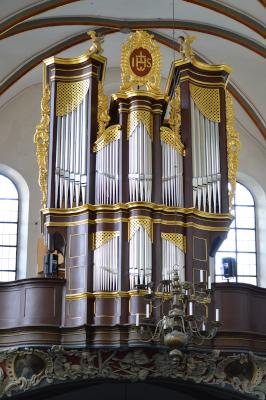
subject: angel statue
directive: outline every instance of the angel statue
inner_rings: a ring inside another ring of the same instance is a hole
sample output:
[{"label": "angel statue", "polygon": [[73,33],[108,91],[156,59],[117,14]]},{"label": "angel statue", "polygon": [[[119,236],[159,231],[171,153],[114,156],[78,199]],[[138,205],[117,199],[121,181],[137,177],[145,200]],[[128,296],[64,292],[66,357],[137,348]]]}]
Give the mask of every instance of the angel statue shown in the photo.
[{"label": "angel statue", "polygon": [[97,36],[95,31],[88,31],[87,34],[88,35],[91,40],[92,38],[92,44],[90,48],[89,49],[89,55],[96,54],[102,54],[103,50],[102,46],[101,45],[103,42],[103,37]]},{"label": "angel statue", "polygon": [[183,59],[187,59],[190,60],[194,57],[194,53],[192,47],[192,45],[193,41],[198,37],[193,35],[194,36],[186,36],[188,37],[181,36],[178,38],[180,42],[180,52],[182,56]]}]

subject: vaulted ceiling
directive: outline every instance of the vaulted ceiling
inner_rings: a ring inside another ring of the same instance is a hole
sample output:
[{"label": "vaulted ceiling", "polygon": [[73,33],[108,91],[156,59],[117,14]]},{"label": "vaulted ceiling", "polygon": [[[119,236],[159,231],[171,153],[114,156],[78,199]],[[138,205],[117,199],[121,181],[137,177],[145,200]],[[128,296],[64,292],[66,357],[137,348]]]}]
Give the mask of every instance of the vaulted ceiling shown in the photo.
[{"label": "vaulted ceiling", "polygon": [[[121,46],[130,30],[144,29],[152,33],[161,45],[163,59],[162,68],[162,77],[166,78],[173,58],[180,58],[177,38],[185,33],[198,36],[193,47],[199,58],[210,63],[227,63],[234,68],[228,88],[235,99],[236,117],[240,126],[266,147],[265,108],[266,81],[265,76],[265,29],[266,13],[263,0],[173,0],[149,0],[44,0],[40,1],[26,0],[1,0],[0,15],[1,20],[0,33],[0,107],[4,106],[10,99],[27,87],[42,81],[42,60],[52,55],[71,57],[83,53],[90,45],[86,32],[93,29],[105,36],[104,53],[108,60],[107,81],[108,91],[116,91],[119,87],[119,74]],[[113,78],[108,80],[108,75]]]}]

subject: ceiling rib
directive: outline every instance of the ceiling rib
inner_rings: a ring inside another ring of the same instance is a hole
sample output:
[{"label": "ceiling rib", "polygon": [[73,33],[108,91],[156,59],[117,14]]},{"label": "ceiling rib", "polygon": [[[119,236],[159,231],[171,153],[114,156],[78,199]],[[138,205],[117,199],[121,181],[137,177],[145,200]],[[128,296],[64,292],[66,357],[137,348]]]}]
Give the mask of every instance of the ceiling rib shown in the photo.
[{"label": "ceiling rib", "polygon": [[[0,85],[0,95],[4,93],[7,89],[28,72],[42,62],[42,60],[85,41],[88,41],[87,31],[72,36],[37,54],[29,60],[27,60],[4,80]],[[265,140],[266,138],[266,134],[265,127],[258,115],[257,111],[252,108],[249,103],[241,93],[229,82],[227,88],[250,117],[261,133]],[[162,44],[179,52],[179,45],[171,39],[156,32],[148,31],[153,34],[156,40]],[[100,28],[96,30],[98,35],[108,35],[117,32],[117,29],[105,28]],[[205,59],[198,57],[203,61]]]},{"label": "ceiling rib", "polygon": [[266,58],[266,52],[265,47],[261,45],[256,41],[232,31],[231,31],[209,24],[183,20],[179,20],[173,21],[169,19],[163,20],[155,20],[151,19],[142,21],[136,20],[115,20],[110,18],[86,17],[72,16],[74,17],[53,17],[27,21],[18,25],[1,35],[2,39],[24,32],[35,29],[54,26],[77,25],[99,26],[108,28],[121,29],[126,27],[130,29],[149,29],[153,28],[162,29],[179,29],[197,31],[207,34],[214,35],[238,44]]},{"label": "ceiling rib", "polygon": [[265,26],[257,20],[234,8],[220,3],[220,2],[213,0],[182,0],[186,2],[195,4],[201,7],[207,8],[212,10],[236,21],[246,26],[265,38],[266,34]]},{"label": "ceiling rib", "polygon": [[[198,6],[210,9],[214,11],[238,22],[248,27],[263,37],[266,37],[265,26],[256,19],[249,16],[242,12],[233,8],[220,3],[214,0],[181,0],[183,1],[195,4]],[[1,28],[0,33],[2,33],[18,24],[19,23],[28,19],[34,16],[42,13],[46,11],[54,9],[67,4],[79,1],[80,0],[46,0],[41,3],[27,7],[22,9],[10,16],[0,21]]]},{"label": "ceiling rib", "polygon": [[47,0],[37,4],[27,7],[23,8],[9,16],[8,16],[0,21],[0,34],[5,32],[19,23],[28,19],[34,16],[49,10],[57,8],[67,4],[75,2],[80,0],[56,0],[58,1],[51,0]]}]

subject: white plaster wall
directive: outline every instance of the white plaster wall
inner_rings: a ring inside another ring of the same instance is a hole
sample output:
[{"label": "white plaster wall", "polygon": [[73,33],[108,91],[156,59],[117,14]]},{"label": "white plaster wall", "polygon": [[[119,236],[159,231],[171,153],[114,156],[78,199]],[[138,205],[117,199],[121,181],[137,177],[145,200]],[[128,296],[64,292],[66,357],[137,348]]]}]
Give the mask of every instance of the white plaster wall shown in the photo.
[{"label": "white plaster wall", "polygon": [[266,287],[266,209],[266,148],[246,131],[243,127],[236,123],[236,128],[240,131],[241,147],[239,158],[239,167],[238,178],[239,182],[245,185],[252,193],[254,197],[256,208],[256,219],[257,249],[258,285],[262,287]]},{"label": "white plaster wall", "polygon": [[[8,102],[5,106],[0,109],[0,163],[8,166],[19,172],[25,180],[28,186],[30,195],[29,198],[29,213],[27,257],[27,277],[31,277],[36,275],[37,267],[37,240],[39,236],[40,228],[39,217],[40,219],[40,193],[38,183],[38,168],[35,153],[35,147],[33,141],[33,137],[36,125],[40,120],[40,104],[42,88],[40,84],[29,87]],[[24,275],[19,274],[20,278]]]}]

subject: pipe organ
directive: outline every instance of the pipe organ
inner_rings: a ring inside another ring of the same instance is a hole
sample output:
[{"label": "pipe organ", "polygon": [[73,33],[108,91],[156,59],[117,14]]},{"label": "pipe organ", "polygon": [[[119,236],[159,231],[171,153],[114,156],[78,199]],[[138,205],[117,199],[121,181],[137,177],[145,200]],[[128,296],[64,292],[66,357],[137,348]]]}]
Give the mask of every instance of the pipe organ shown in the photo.
[{"label": "pipe organ", "polygon": [[[104,80],[107,61],[96,37],[89,51],[77,58],[50,58],[44,62],[45,75],[41,122],[37,127],[34,139],[37,147],[37,159],[39,166],[39,181],[42,193],[42,209],[43,231],[49,252],[60,251],[64,257],[63,267],[65,282],[64,309],[65,343],[72,343],[71,328],[80,327],[78,335],[87,337],[86,343],[108,344],[114,342],[134,344],[138,342],[132,326],[135,322],[136,314],[145,315],[144,295],[151,281],[157,288],[161,280],[171,280],[174,268],[178,268],[181,280],[200,281],[200,269],[209,275],[209,257],[213,255],[227,234],[232,218],[229,212],[231,193],[227,184],[233,190],[235,183],[239,140],[233,125],[232,106],[225,88],[231,68],[225,65],[209,65],[197,60],[193,53],[172,63],[165,91],[161,92],[160,77],[160,47],[149,33],[136,30],[122,47],[120,90],[111,96],[110,105],[104,93]],[[89,325],[94,329],[93,333],[86,334]],[[158,312],[154,309],[154,318],[158,318]]]}]

